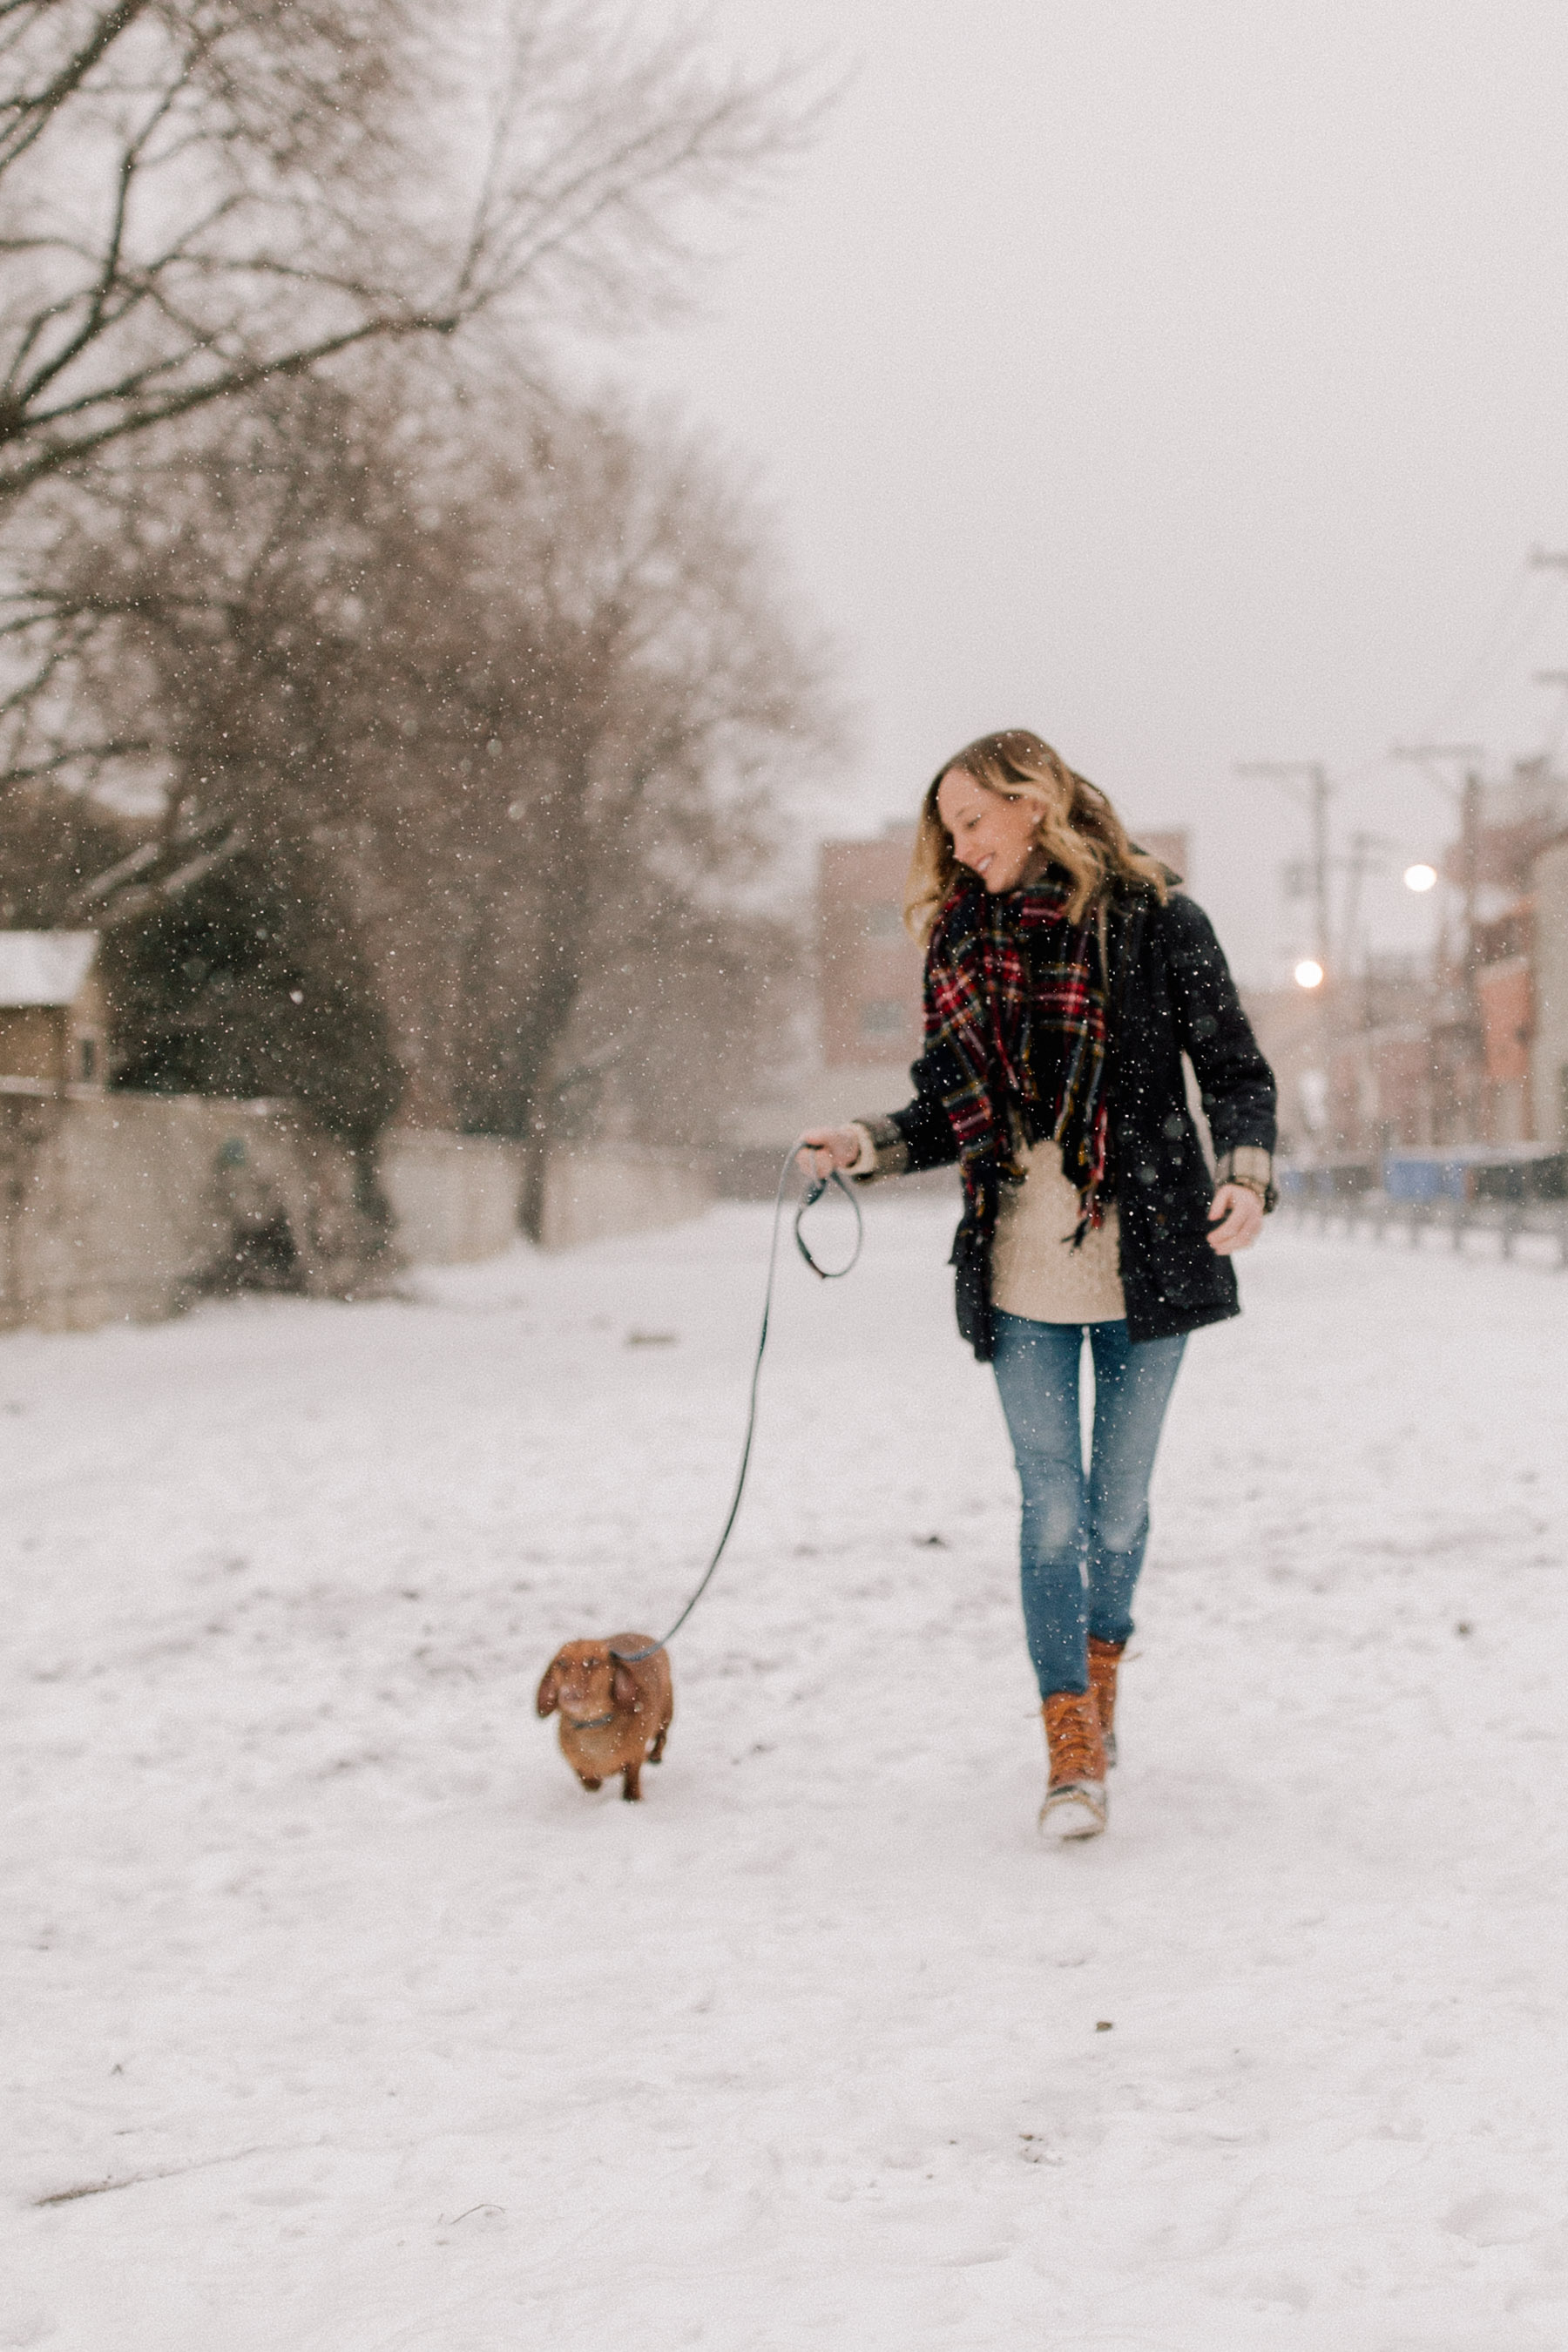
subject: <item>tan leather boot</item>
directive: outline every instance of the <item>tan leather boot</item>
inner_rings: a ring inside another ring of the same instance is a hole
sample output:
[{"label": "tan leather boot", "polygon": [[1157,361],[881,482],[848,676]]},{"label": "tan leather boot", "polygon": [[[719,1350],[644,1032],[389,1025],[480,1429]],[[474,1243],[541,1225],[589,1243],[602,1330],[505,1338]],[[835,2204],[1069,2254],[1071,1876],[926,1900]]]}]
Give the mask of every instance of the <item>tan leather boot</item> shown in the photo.
[{"label": "tan leather boot", "polygon": [[1097,1705],[1092,1692],[1082,1694],[1057,1693],[1044,1700],[1043,1712],[1049,1761],[1049,1780],[1039,1816],[1039,1829],[1054,1839],[1080,1839],[1097,1835],[1105,1829],[1108,1816],[1105,1785],[1106,1761]]},{"label": "tan leather boot", "polygon": [[1113,1644],[1090,1636],[1088,1644],[1089,1690],[1096,1700],[1107,1766],[1116,1764],[1117,1749],[1114,1727],[1119,1666],[1126,1643]]}]

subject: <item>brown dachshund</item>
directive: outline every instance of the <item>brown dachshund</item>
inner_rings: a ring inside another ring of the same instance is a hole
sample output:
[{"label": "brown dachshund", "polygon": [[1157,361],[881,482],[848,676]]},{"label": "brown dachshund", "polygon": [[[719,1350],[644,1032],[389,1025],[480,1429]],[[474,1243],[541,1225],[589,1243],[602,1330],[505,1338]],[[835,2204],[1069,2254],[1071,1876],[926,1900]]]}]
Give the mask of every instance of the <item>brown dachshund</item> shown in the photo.
[{"label": "brown dachshund", "polygon": [[623,1799],[638,1801],[643,1761],[659,1764],[674,1711],[668,1654],[662,1649],[634,1664],[612,1654],[650,1649],[651,1636],[628,1632],[605,1641],[579,1640],[564,1644],[548,1667],[539,1687],[535,1706],[541,1718],[560,1710],[559,1741],[563,1753],[584,1789],[594,1792],[616,1770],[623,1774]]}]

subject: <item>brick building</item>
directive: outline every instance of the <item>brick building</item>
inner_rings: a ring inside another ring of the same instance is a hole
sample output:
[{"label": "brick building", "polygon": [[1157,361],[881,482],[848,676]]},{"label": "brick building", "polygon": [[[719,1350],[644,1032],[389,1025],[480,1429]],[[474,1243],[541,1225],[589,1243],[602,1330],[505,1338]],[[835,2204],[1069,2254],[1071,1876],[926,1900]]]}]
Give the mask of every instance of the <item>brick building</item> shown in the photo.
[{"label": "brick building", "polygon": [[1528,1047],[1533,1133],[1538,1139],[1568,1150],[1568,830],[1539,850],[1532,869],[1532,942]]},{"label": "brick building", "polygon": [[914,835],[913,826],[898,822],[871,840],[827,842],[821,845],[818,888],[818,981],[823,1060],[827,1068],[911,1061],[921,1048],[922,953],[903,927],[902,909]]},{"label": "brick building", "polygon": [[1394,1146],[1418,1146],[1434,1140],[1434,1051],[1432,1029],[1437,1000],[1432,981],[1413,960],[1378,959],[1348,988],[1325,994],[1295,987],[1243,991],[1244,1004],[1262,1050],[1275,1073],[1279,1091],[1279,1150],[1283,1156],[1369,1157]]},{"label": "brick building", "polygon": [[1502,785],[1467,793],[1466,823],[1441,866],[1453,895],[1442,938],[1430,966],[1373,957],[1364,971],[1313,993],[1286,990],[1250,994],[1247,1001],[1260,1040],[1280,1076],[1282,1149],[1310,1157],[1368,1160],[1396,1145],[1568,1145],[1568,780],[1528,762]]}]

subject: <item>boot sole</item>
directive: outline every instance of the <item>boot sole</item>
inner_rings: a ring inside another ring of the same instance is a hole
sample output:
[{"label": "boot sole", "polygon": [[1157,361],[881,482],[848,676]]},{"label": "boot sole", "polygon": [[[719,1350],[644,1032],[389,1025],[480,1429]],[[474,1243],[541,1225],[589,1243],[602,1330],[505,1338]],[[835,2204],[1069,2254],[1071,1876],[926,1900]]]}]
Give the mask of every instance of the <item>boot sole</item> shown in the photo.
[{"label": "boot sole", "polygon": [[1070,1784],[1047,1793],[1037,1818],[1040,1834],[1051,1842],[1082,1841],[1103,1833],[1108,1824],[1108,1810],[1103,1793],[1083,1786]]}]

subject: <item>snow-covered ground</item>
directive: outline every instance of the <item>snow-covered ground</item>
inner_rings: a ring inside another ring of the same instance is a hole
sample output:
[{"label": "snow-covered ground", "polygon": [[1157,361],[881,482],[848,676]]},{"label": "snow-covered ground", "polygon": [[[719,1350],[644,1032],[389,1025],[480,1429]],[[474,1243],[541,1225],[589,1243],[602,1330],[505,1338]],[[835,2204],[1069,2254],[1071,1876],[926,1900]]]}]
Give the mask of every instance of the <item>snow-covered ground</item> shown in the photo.
[{"label": "snow-covered ground", "polygon": [[751,1500],[720,1582],[676,1648],[676,1729],[641,1808],[582,1794],[531,1708],[537,1675],[562,1638],[664,1623],[708,1549],[732,1472],[765,1241],[765,1213],[736,1207],[657,1239],[418,1277],[404,1302],[238,1302],[162,1328],[0,1339],[6,1683],[0,2346],[73,2352],[1558,2352],[1568,2340],[1568,2218],[1563,2194],[1568,1813],[1563,1761],[1568,1277],[1275,1229],[1246,1267],[1247,1317],[1193,1343],[1167,1437],[1108,1837],[1062,1853],[1035,1843],[1041,1738],[1016,1614],[1011,1474],[993,1389],[951,1332],[944,1201],[875,1202],[862,1268],[837,1287],[785,1265]]}]

